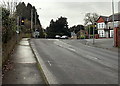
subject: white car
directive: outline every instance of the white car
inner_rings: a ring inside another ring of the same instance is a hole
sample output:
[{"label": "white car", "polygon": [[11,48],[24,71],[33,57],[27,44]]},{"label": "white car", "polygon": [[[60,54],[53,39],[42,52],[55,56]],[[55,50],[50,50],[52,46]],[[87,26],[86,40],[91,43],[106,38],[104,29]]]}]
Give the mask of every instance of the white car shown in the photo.
[{"label": "white car", "polygon": [[68,36],[65,35],[60,38],[62,39],[68,39]]},{"label": "white car", "polygon": [[37,31],[33,32],[33,36],[34,38],[38,38],[39,37],[39,33],[40,32]]},{"label": "white car", "polygon": [[61,38],[61,36],[57,35],[56,34],[55,38]]}]

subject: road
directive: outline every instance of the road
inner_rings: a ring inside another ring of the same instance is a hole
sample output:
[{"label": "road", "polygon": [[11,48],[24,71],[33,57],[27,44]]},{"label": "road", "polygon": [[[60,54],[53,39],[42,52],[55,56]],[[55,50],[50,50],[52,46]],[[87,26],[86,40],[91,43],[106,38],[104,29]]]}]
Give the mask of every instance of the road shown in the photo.
[{"label": "road", "polygon": [[103,49],[92,47],[80,43],[80,40],[74,40],[50,39],[31,39],[30,43],[35,53],[39,60],[46,77],[47,78],[49,83],[52,84],[117,84],[118,82],[118,53]]}]

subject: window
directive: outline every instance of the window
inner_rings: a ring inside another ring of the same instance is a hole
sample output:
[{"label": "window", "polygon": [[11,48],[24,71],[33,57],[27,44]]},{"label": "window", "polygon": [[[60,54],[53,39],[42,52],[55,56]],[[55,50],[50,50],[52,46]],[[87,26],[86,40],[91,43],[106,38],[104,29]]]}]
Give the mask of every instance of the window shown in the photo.
[{"label": "window", "polygon": [[103,30],[102,32],[102,38],[103,36]]},{"label": "window", "polygon": [[101,28],[103,28],[103,23],[101,23]]},{"label": "window", "polygon": [[100,25],[99,23],[99,28],[101,28]]},{"label": "window", "polygon": [[111,31],[111,37],[113,37],[114,33],[113,35],[113,31]]},{"label": "window", "polygon": [[104,25],[102,23],[102,28],[104,28]]},{"label": "window", "polygon": [[98,28],[100,28],[100,24],[98,22]]},{"label": "window", "polygon": [[105,24],[103,23],[98,23],[98,28],[105,28]]},{"label": "window", "polygon": [[99,28],[101,28],[101,24],[99,24]]}]

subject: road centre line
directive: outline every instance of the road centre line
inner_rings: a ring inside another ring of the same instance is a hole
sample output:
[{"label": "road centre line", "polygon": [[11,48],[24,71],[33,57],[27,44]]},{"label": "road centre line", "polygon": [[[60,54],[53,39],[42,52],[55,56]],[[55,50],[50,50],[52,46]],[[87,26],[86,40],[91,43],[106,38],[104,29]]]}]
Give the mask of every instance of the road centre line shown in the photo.
[{"label": "road centre line", "polygon": [[59,40],[56,40],[54,43],[58,46],[59,46],[66,49],[70,50],[75,52],[76,50],[72,48],[69,47],[73,47],[73,46],[66,43]]},{"label": "road centre line", "polygon": [[75,49],[71,48],[66,48],[72,51],[77,51]]},{"label": "road centre line", "polygon": [[98,60],[98,58],[90,55],[86,55],[86,57],[89,57],[87,58]]}]

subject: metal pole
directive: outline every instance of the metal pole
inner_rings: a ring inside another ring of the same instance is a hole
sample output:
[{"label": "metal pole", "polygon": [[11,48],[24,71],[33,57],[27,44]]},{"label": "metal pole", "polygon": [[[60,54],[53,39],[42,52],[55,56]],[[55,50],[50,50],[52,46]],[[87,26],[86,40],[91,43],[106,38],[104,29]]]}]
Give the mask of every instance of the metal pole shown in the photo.
[{"label": "metal pole", "polygon": [[19,22],[20,20],[19,24],[20,28],[19,27],[19,32],[21,32],[22,31],[21,22],[22,19],[21,18],[23,17],[19,16]]},{"label": "metal pole", "polygon": [[[17,40],[16,40],[18,44],[18,40],[19,28],[19,16],[17,16],[17,31],[16,29],[17,37],[16,35]],[[20,22],[21,22],[21,21],[20,20]]]},{"label": "metal pole", "polygon": [[90,24],[89,26],[89,40],[90,38]]},{"label": "metal pole", "polygon": [[33,9],[31,9],[31,36],[33,36]]},{"label": "metal pole", "polygon": [[35,32],[36,30],[36,10],[35,12]]},{"label": "metal pole", "polygon": [[84,40],[85,38],[86,35],[85,34],[85,29],[84,32]]},{"label": "metal pole", "polygon": [[94,43],[94,30],[95,28],[93,23],[93,25],[93,45]]},{"label": "metal pole", "polygon": [[[36,9],[35,11],[35,34],[36,32]],[[38,34],[37,33],[36,38],[38,38]]]},{"label": "metal pole", "polygon": [[[95,44],[95,38],[94,40],[95,30],[94,32],[95,28],[95,21],[94,19],[93,28],[93,44]],[[93,19],[95,15],[93,13]]]},{"label": "metal pole", "polygon": [[113,22],[113,47],[114,45],[114,1],[112,0],[112,5],[113,17],[112,16],[113,20],[112,18]]}]

